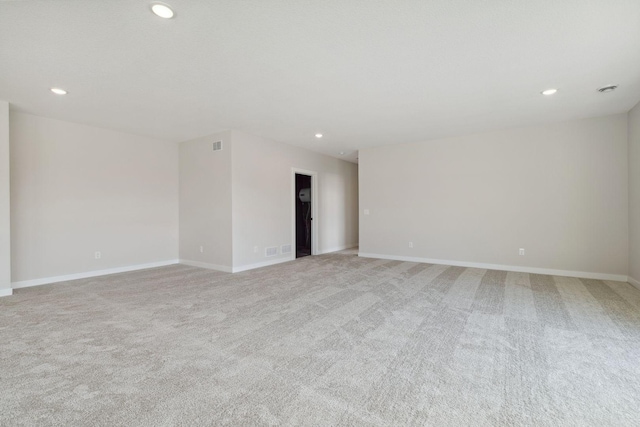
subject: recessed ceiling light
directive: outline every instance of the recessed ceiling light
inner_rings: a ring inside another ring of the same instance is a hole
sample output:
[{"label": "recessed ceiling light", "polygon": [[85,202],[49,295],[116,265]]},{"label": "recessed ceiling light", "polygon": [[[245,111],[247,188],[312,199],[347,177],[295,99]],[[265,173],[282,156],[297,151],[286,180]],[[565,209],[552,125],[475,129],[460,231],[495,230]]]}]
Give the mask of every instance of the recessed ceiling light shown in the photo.
[{"label": "recessed ceiling light", "polygon": [[323,136],[323,134],[321,133],[316,133],[315,136],[317,138],[322,138]]},{"label": "recessed ceiling light", "polygon": [[555,94],[557,91],[557,89],[551,88],[543,91],[540,93],[547,96]]},{"label": "recessed ceiling light", "polygon": [[161,3],[155,3],[151,6],[151,11],[152,9],[153,13],[162,18],[169,19],[173,17],[174,13],[172,9],[168,5]]},{"label": "recessed ceiling light", "polygon": [[338,154],[343,155],[346,153],[343,151],[342,151]]},{"label": "recessed ceiling light", "polygon": [[606,85],[608,86],[604,86],[598,89],[599,92],[604,93],[611,92],[615,90],[618,86],[616,85]]},{"label": "recessed ceiling light", "polygon": [[67,91],[63,89],[59,88],[53,88],[49,89],[55,94],[60,95],[66,95],[67,93]]}]

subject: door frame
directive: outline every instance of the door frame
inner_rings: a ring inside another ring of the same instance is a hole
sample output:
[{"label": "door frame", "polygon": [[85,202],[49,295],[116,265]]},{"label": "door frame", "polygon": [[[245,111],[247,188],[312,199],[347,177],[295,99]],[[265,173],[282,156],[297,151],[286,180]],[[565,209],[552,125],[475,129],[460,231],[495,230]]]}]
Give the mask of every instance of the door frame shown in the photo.
[{"label": "door frame", "polygon": [[318,255],[318,193],[317,172],[298,168],[292,167],[291,178],[291,191],[290,194],[294,195],[291,199],[291,213],[292,223],[291,227],[292,231],[291,238],[292,255],[295,260],[297,247],[296,242],[296,199],[298,196],[296,193],[296,174],[306,175],[311,177],[311,209],[311,224],[311,255]]}]

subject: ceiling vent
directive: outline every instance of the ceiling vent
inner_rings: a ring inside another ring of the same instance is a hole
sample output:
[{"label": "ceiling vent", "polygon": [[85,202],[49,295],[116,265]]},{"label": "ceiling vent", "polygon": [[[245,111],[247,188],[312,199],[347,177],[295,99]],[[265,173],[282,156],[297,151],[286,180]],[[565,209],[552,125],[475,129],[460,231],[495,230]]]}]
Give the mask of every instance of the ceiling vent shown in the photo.
[{"label": "ceiling vent", "polygon": [[213,142],[213,151],[218,151],[222,150],[222,141],[215,141],[217,142]]},{"label": "ceiling vent", "polygon": [[598,89],[599,92],[604,93],[611,92],[615,90],[618,86],[616,85],[608,85]]}]

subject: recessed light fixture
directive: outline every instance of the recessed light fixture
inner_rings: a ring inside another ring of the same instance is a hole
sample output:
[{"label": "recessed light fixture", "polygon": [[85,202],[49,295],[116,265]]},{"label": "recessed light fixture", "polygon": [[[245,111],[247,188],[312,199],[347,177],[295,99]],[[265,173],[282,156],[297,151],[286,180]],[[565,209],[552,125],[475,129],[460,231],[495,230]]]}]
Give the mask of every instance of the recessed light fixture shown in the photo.
[{"label": "recessed light fixture", "polygon": [[55,94],[60,95],[66,95],[67,93],[67,91],[63,89],[54,87],[54,88],[49,89]]},{"label": "recessed light fixture", "polygon": [[317,138],[322,138],[323,136],[323,134],[321,133],[316,133],[315,136]]},{"label": "recessed light fixture", "polygon": [[602,93],[606,93],[614,91],[618,86],[616,85],[606,85],[608,86],[604,86],[598,89],[598,91]]},{"label": "recessed light fixture", "polygon": [[165,19],[169,19],[174,17],[174,13],[170,6],[167,5],[163,3],[153,3],[151,7],[152,12],[158,16]]},{"label": "recessed light fixture", "polygon": [[338,154],[343,155],[346,153],[343,151],[342,151]]},{"label": "recessed light fixture", "polygon": [[550,88],[543,91],[540,93],[546,96],[552,95],[556,93],[557,91],[558,90],[554,88]]}]

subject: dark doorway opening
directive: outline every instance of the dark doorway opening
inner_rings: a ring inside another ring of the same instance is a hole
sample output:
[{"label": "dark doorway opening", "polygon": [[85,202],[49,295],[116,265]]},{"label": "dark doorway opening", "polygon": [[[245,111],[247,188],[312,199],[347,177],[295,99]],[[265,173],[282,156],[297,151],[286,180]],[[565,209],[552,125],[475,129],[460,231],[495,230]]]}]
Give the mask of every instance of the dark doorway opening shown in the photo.
[{"label": "dark doorway opening", "polygon": [[312,254],[311,247],[313,237],[311,232],[312,228],[311,223],[312,219],[311,192],[311,176],[295,173],[296,226],[296,258],[307,256]]}]

